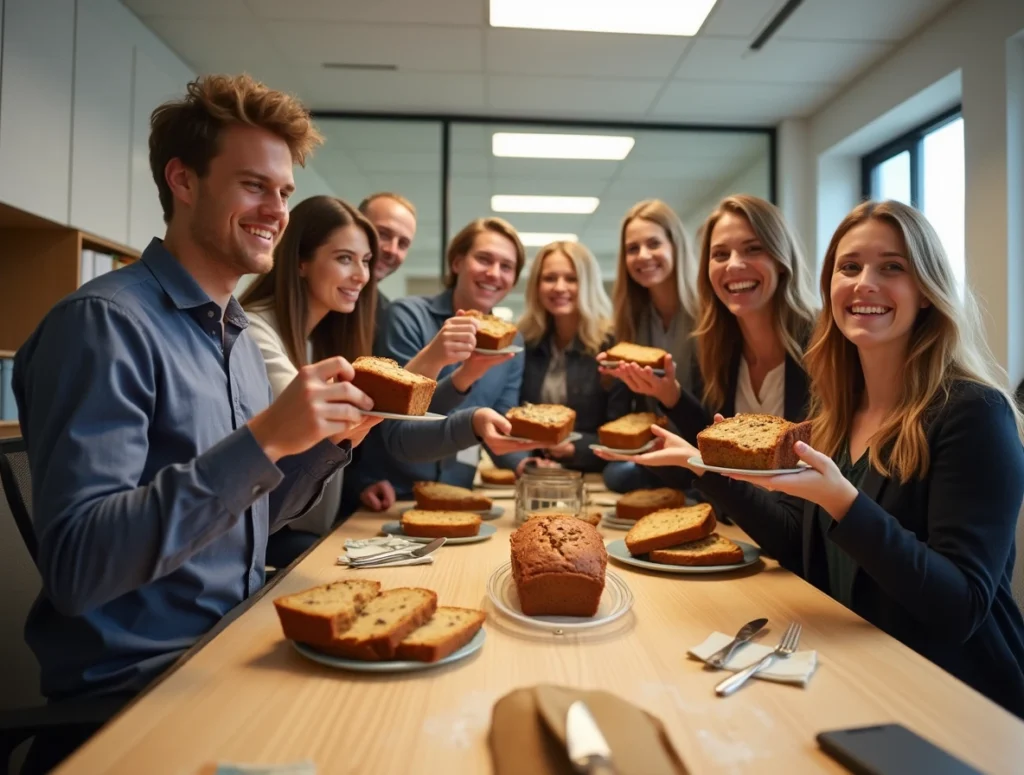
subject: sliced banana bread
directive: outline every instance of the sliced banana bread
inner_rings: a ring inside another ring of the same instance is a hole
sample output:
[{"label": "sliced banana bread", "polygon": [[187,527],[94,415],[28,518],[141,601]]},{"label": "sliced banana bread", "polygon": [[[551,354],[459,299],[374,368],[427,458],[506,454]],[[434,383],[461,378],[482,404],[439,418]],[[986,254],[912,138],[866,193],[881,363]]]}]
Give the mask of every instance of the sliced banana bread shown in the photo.
[{"label": "sliced banana bread", "polygon": [[435,380],[404,370],[396,361],[388,358],[361,356],[352,363],[355,374],[352,383],[374,400],[374,409],[384,412],[421,416],[427,412],[437,384]]},{"label": "sliced banana bread", "polygon": [[777,416],[761,414],[738,414],[709,427],[697,434],[697,445],[704,463],[711,466],[752,470],[768,470],[796,468],[800,459],[792,448],[797,441],[810,442],[811,422],[794,423]]},{"label": "sliced banana bread", "polygon": [[437,608],[433,616],[428,622],[412,632],[397,646],[396,655],[397,659],[429,662],[435,662],[449,655],[468,643],[481,628],[486,616],[483,611],[457,607],[443,606]]},{"label": "sliced banana bread", "polygon": [[493,315],[482,313],[476,310],[470,310],[464,314],[478,319],[482,322],[476,334],[476,344],[479,349],[501,350],[513,343],[517,330],[516,326]]},{"label": "sliced banana bread", "polygon": [[379,595],[381,584],[375,581],[353,579],[329,583],[297,593],[276,598],[274,603],[285,637],[292,640],[317,646],[329,644],[349,628],[366,605]]},{"label": "sliced banana bread", "polygon": [[616,502],[616,518],[636,520],[661,509],[686,506],[686,498],[683,492],[670,488],[656,488],[635,490],[625,494]]},{"label": "sliced banana bread", "polygon": [[387,590],[369,602],[358,615],[350,628],[340,636],[319,649],[327,653],[347,658],[375,661],[393,659],[399,643],[417,628],[428,622],[437,609],[437,596],[434,591],[420,588],[396,588]]},{"label": "sliced banana bread", "polygon": [[665,549],[651,550],[648,558],[653,562],[675,565],[692,566],[728,565],[743,563],[744,555],[742,548],[731,540],[713,532],[704,538]]},{"label": "sliced banana bread", "polygon": [[514,485],[516,481],[515,472],[509,469],[489,468],[480,468],[480,475],[481,481],[486,484],[499,485]]},{"label": "sliced banana bread", "polygon": [[492,509],[493,503],[491,499],[465,488],[438,482],[415,482],[413,488],[413,496],[418,508],[427,510],[444,511],[486,511]]},{"label": "sliced banana bread", "polygon": [[651,429],[654,424],[664,427],[667,423],[667,419],[652,412],[639,412],[629,414],[598,427],[598,436],[601,444],[614,449],[629,450],[638,449],[655,437]]},{"label": "sliced banana bread", "polygon": [[659,348],[638,345],[630,343],[618,343],[606,352],[607,358],[614,361],[622,361],[635,363],[642,367],[649,366],[653,368],[662,368],[668,352]]},{"label": "sliced banana bread", "polygon": [[576,417],[576,411],[564,405],[550,404],[527,404],[512,408],[505,414],[511,424],[510,435],[533,440],[544,443],[558,444],[565,440],[573,430]]},{"label": "sliced banana bread", "polygon": [[404,513],[401,518],[402,531],[408,536],[433,538],[442,537],[453,538],[474,536],[479,534],[480,527],[482,520],[478,514],[470,512],[448,511],[435,511],[412,509]]},{"label": "sliced banana bread", "polygon": [[709,504],[703,503],[694,506],[661,510],[648,515],[638,521],[628,532],[625,539],[626,546],[631,555],[642,555],[657,549],[666,549],[703,538],[712,533],[716,526],[716,519],[712,508]]}]

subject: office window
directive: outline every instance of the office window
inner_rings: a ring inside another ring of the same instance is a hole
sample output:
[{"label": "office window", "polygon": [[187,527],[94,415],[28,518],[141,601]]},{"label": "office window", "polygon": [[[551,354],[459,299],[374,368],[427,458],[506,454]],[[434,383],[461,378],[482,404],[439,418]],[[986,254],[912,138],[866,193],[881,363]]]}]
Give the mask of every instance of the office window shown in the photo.
[{"label": "office window", "polygon": [[963,120],[958,107],[913,130],[862,158],[863,195],[873,199],[894,199],[911,205],[923,212],[937,231],[950,259],[958,285],[962,290],[965,281],[964,202],[964,163]]}]

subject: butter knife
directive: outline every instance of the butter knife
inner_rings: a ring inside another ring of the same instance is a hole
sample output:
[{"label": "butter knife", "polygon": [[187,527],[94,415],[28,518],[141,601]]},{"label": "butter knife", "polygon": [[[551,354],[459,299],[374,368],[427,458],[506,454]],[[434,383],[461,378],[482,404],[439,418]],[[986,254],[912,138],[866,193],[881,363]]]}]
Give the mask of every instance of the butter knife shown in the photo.
[{"label": "butter knife", "polygon": [[731,642],[705,660],[706,666],[712,669],[722,669],[726,663],[731,657],[737,648],[751,640],[756,634],[768,624],[768,618],[759,618],[749,622],[742,627]]},{"label": "butter knife", "polygon": [[615,775],[610,748],[588,707],[583,701],[574,701],[568,710],[566,720],[566,739],[569,758],[578,772],[588,775]]}]

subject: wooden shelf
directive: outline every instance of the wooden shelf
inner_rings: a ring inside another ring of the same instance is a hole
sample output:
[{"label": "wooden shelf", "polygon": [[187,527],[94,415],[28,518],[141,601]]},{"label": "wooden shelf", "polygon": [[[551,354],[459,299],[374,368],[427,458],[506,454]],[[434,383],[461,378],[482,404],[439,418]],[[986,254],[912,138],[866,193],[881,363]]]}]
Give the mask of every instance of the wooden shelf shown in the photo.
[{"label": "wooden shelf", "polygon": [[18,421],[0,421],[0,438],[7,438],[16,437],[21,435],[20,427]]},{"label": "wooden shelf", "polygon": [[107,253],[111,253],[121,258],[131,261],[139,258],[141,254],[135,249],[101,237],[85,232],[81,232],[82,248],[94,250]]}]

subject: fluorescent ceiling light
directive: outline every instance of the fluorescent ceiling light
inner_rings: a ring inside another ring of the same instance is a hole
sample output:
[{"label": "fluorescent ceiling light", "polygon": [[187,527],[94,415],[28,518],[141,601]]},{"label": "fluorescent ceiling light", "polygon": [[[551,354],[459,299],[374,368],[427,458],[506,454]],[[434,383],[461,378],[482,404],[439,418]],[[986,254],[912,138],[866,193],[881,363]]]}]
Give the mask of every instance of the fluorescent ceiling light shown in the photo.
[{"label": "fluorescent ceiling light", "polygon": [[525,247],[539,247],[544,246],[553,242],[578,242],[578,234],[567,233],[519,232],[519,236],[522,243]]},{"label": "fluorescent ceiling light", "polygon": [[691,36],[696,35],[717,0],[590,0],[490,0],[490,26],[496,27],[674,36]]},{"label": "fluorescent ceiling light", "polygon": [[495,132],[492,137],[492,154],[497,157],[605,160],[622,160],[628,155],[635,142],[633,137],[619,136],[560,134],[544,134]]},{"label": "fluorescent ceiling light", "polygon": [[590,214],[595,211],[599,203],[599,199],[595,197],[563,196],[532,196],[510,195],[494,195],[491,199],[491,209],[495,212],[582,214]]}]

